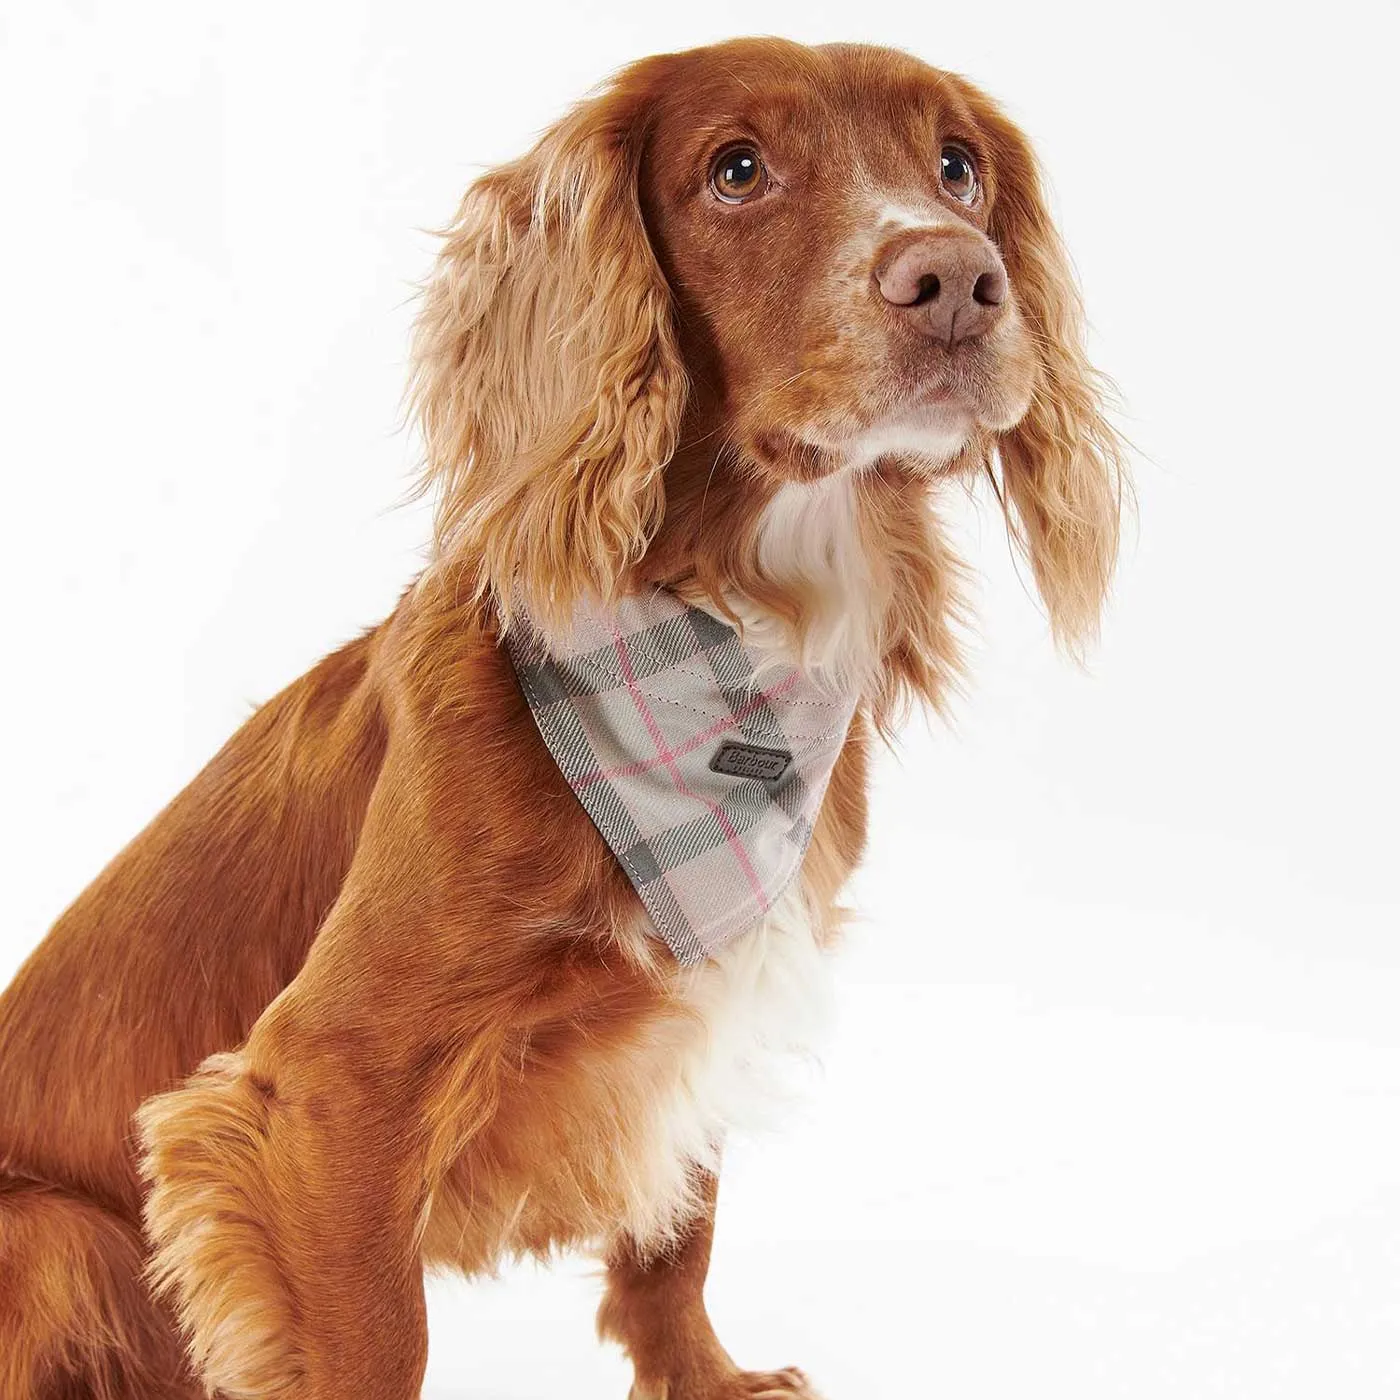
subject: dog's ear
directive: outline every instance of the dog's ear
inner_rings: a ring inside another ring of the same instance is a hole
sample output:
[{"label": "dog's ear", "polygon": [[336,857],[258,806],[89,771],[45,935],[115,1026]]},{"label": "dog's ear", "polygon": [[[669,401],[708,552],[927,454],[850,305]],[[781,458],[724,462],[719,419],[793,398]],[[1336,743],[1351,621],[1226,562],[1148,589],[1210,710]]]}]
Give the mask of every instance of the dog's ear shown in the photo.
[{"label": "dog's ear", "polygon": [[437,525],[438,550],[464,567],[479,596],[492,596],[507,620],[513,603],[520,602],[544,625],[562,624],[581,595],[612,596],[660,523],[664,504],[662,470],[674,451],[686,395],[686,376],[676,343],[671,294],[649,244],[637,195],[642,138],[636,97],[615,90],[582,103],[545,134],[528,156],[487,173],[470,189],[446,237],[415,328],[411,395],[426,446],[428,483],[440,491]]},{"label": "dog's ear", "polygon": [[1038,361],[1036,388],[1028,411],[1015,428],[998,436],[997,447],[1001,468],[1000,494],[1014,541],[1028,559],[1058,641],[1074,652],[1094,637],[1117,558],[1121,512],[1128,486],[1123,441],[1103,414],[1105,381],[1090,365],[1085,354],[1083,308],[1065,249],[1047,209],[1039,168],[1029,145],[1011,122],[998,114],[987,122],[998,136],[994,172],[996,182],[990,232],[1002,253],[1019,311],[1028,326]]}]

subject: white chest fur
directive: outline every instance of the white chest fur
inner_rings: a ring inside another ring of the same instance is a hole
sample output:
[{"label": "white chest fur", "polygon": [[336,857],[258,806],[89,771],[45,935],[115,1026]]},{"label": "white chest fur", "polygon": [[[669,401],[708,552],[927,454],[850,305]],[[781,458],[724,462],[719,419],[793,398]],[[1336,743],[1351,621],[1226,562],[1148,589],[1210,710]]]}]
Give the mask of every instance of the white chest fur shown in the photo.
[{"label": "white chest fur", "polygon": [[843,688],[863,688],[878,667],[884,640],[884,618],[889,600],[889,580],[875,562],[862,535],[859,468],[849,468],[814,483],[789,483],[781,487],[765,509],[757,544],[762,571],[801,600],[804,626],[800,643],[793,638],[788,623],[756,609],[737,596],[726,600],[741,620],[745,645],[799,665],[811,676],[831,680]]},{"label": "white chest fur", "polygon": [[767,1126],[791,1096],[794,1065],[817,1047],[831,1004],[829,957],[823,949],[799,877],[778,900],[762,924],[737,939],[704,964],[681,974],[676,1009],[655,1032],[667,1046],[656,1067],[665,1066],[662,1078],[634,1105],[646,1129],[629,1137],[630,1152],[616,1164],[626,1172],[622,1229],[635,1240],[661,1244],[689,1212],[694,1164],[714,1169],[727,1134]]}]

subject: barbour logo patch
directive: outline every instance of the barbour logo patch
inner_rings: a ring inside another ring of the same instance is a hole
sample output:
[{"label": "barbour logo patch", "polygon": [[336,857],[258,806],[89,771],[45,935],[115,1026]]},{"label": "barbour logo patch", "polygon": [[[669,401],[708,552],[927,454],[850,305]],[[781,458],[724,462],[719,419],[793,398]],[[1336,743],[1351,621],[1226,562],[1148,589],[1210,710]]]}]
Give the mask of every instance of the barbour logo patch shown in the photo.
[{"label": "barbour logo patch", "polygon": [[727,741],[721,745],[709,764],[712,771],[741,778],[757,779],[767,782],[775,782],[784,776],[792,762],[792,755],[786,751]]}]

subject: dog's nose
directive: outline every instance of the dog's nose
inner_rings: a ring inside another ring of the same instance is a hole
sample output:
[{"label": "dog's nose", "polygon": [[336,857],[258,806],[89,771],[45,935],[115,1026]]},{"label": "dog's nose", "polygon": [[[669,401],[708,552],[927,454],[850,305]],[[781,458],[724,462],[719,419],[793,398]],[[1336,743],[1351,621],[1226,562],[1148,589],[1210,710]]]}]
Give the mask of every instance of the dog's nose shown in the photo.
[{"label": "dog's nose", "polygon": [[970,230],[930,231],[905,240],[876,266],[875,279],[883,299],[922,334],[950,345],[986,334],[1003,314],[1008,288],[1007,275],[1000,256],[989,240]]}]

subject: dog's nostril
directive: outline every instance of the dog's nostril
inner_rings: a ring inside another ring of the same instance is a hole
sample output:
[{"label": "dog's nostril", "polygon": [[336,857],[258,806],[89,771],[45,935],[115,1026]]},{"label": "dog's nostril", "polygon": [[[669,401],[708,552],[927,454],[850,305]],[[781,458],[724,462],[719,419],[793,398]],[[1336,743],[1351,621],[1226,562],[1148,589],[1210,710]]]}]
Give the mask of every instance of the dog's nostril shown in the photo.
[{"label": "dog's nostril", "polygon": [[984,306],[998,306],[1004,301],[1007,287],[1005,275],[999,270],[984,272],[976,278],[972,291],[973,301]]},{"label": "dog's nostril", "polygon": [[941,283],[939,277],[935,274],[927,274],[919,278],[917,286],[917,293],[910,305],[919,306],[937,299],[941,289]]}]

